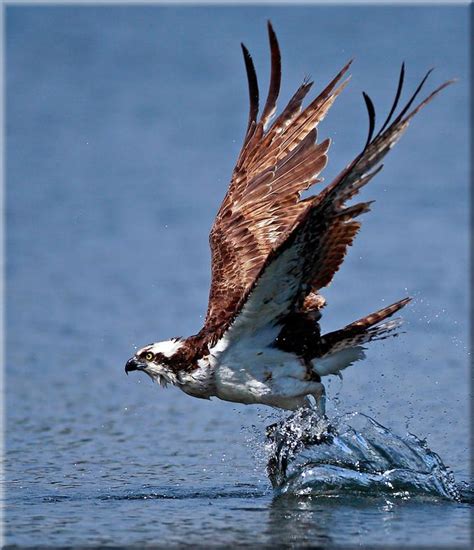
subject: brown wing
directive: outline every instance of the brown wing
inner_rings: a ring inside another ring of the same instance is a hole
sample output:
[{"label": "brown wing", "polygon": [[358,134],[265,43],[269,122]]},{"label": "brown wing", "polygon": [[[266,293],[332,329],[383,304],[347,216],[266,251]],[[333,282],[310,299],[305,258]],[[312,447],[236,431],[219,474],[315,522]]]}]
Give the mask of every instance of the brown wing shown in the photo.
[{"label": "brown wing", "polygon": [[[275,249],[271,251],[248,293],[242,298],[237,307],[231,330],[240,338],[244,334],[253,333],[264,327],[284,322],[285,317],[295,312],[304,311],[306,298],[328,284],[339,267],[360,226],[354,218],[369,210],[370,202],[359,203],[346,208],[345,203],[357,194],[362,187],[381,169],[380,161],[401,136],[416,113],[453,81],[448,81],[441,85],[408,114],[407,113],[425,81],[425,77],[407,104],[393,122],[388,119],[373,139],[375,116],[372,102],[365,96],[369,113],[370,125],[369,136],[365,148],[333,182],[316,197],[305,201],[308,207],[301,214],[287,238]],[[229,328],[230,324],[219,326],[213,336],[214,342]],[[399,81],[403,81],[403,69]]]},{"label": "brown wing", "polygon": [[268,95],[261,117],[258,121],[259,99],[257,78],[252,60],[246,48],[242,45],[249,86],[250,105],[248,125],[242,148],[232,178],[230,186],[218,213],[210,235],[210,242],[212,254],[212,280],[205,329],[212,332],[228,324],[235,314],[237,306],[250,289],[271,251],[275,250],[288,236],[300,215],[308,206],[308,202],[300,200],[300,194],[318,181],[317,177],[327,163],[327,152],[330,143],[328,139],[318,145],[316,127],[346,84],[347,80],[336,87],[350,66],[349,62],[320,94],[305,109],[301,109],[302,102],[312,85],[309,81],[303,82],[279,117],[267,128],[268,123],[275,110],[280,87],[281,67],[279,46],[270,22],[268,28],[271,56],[271,77]]},{"label": "brown wing", "polygon": [[[444,88],[454,81],[449,81],[442,84],[427,97],[415,108],[407,114],[411,106],[421,90],[431,71],[426,74],[407,103],[395,119],[391,122],[392,116],[396,109],[402,89],[405,69],[402,64],[397,91],[390,113],[375,137],[373,137],[375,122],[375,112],[372,102],[367,94],[363,93],[369,116],[369,133],[365,147],[361,154],[342,171],[336,179],[313,200],[307,218],[302,224],[308,230],[316,230],[318,246],[312,248],[312,252],[307,253],[307,262],[310,273],[308,277],[309,286],[299,295],[299,302],[303,301],[308,292],[314,292],[328,285],[344,260],[345,255],[360,228],[360,223],[354,219],[361,214],[370,210],[371,201],[359,203],[346,208],[345,203],[357,194],[361,188],[371,180],[383,167],[380,163],[383,158],[399,139],[407,128],[412,118]],[[320,227],[322,221],[324,229]]]}]

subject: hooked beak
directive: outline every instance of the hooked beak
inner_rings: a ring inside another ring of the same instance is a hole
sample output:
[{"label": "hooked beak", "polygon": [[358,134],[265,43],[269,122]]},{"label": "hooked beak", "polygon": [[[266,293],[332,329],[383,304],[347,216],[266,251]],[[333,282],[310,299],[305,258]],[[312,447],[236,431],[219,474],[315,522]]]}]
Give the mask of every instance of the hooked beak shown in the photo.
[{"label": "hooked beak", "polygon": [[146,367],[146,365],[140,362],[134,357],[131,357],[127,362],[125,366],[125,371],[128,376],[128,372],[139,370],[144,370]]}]

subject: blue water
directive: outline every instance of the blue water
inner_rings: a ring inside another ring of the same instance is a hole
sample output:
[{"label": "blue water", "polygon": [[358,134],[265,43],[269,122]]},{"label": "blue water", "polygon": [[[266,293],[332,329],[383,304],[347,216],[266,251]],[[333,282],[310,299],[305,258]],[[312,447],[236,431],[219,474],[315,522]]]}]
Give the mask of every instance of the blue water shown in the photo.
[{"label": "blue water", "polygon": [[351,160],[366,140],[367,122],[361,91],[369,91],[383,120],[394,95],[400,62],[407,62],[407,87],[413,90],[426,69],[436,66],[431,85],[456,76],[460,80],[417,117],[379,175],[363,193],[363,198],[377,200],[342,268],[325,295],[328,301],[322,328],[329,331],[408,294],[416,298],[404,313],[406,335],[372,345],[366,360],[328,382],[329,416],[358,412],[369,415],[398,435],[414,433],[439,455],[459,483],[468,481],[469,411],[468,296],[468,136],[468,9],[463,7],[232,7],[10,7],[6,7],[6,384],[5,541],[16,545],[251,544],[459,545],[468,543],[470,504],[437,497],[341,494],[341,498],[277,497],[266,474],[265,427],[281,417],[270,409],[196,400],[174,389],[162,390],[140,375],[125,377],[122,366],[137,345],[198,331],[206,308],[209,279],[208,233],[237,156],[247,118],[247,93],[239,42],[243,40],[252,51],[264,90],[269,70],[265,21],[271,17],[281,43],[284,72],[280,107],[308,73],[320,90],[348,59],[355,56],[351,82],[320,127],[321,135],[334,137],[326,181]]}]

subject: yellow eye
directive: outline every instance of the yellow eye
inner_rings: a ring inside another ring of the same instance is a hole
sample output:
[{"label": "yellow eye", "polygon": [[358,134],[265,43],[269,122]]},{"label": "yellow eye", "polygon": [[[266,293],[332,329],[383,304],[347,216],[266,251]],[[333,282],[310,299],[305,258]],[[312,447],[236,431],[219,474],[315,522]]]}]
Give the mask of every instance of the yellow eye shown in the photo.
[{"label": "yellow eye", "polygon": [[155,355],[151,352],[147,352],[145,356],[145,359],[148,361],[152,361],[154,356]]}]

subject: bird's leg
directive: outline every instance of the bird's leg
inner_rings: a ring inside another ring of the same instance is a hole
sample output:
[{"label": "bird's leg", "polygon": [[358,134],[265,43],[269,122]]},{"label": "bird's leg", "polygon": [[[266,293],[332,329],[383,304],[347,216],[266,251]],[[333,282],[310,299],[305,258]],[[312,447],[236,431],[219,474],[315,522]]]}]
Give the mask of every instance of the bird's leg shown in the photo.
[{"label": "bird's leg", "polygon": [[322,416],[326,416],[326,395],[325,388],[323,384],[321,384],[321,391],[317,393],[314,397],[315,398],[317,407],[321,415]]},{"label": "bird's leg", "polygon": [[326,394],[324,385],[320,382],[318,390],[314,392],[309,395],[307,395],[305,399],[308,407],[312,409],[317,411],[321,417],[325,417],[326,413]]},{"label": "bird's leg", "polygon": [[311,361],[307,359],[301,359],[302,363],[306,371],[305,376],[305,380],[309,381],[308,388],[308,394],[306,395],[304,400],[305,406],[313,410],[317,411],[320,417],[324,417],[326,410],[325,388],[321,381],[321,377],[314,370]]}]

